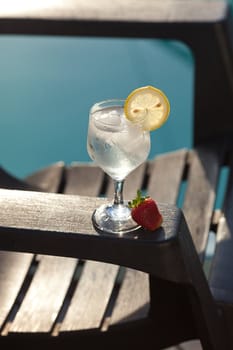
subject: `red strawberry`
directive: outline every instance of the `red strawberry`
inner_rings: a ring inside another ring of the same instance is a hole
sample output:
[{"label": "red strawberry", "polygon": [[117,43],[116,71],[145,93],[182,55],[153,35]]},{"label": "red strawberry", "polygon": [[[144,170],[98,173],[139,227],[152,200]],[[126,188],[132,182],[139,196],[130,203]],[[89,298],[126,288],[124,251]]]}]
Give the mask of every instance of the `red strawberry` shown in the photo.
[{"label": "red strawberry", "polygon": [[130,208],[132,208],[131,213],[132,217],[136,223],[137,223],[146,229],[152,231],[160,227],[162,223],[163,219],[163,218],[159,210],[155,201],[150,197],[149,196],[145,197],[141,195],[141,191],[139,189],[137,192],[137,197],[130,202],[128,203]]}]

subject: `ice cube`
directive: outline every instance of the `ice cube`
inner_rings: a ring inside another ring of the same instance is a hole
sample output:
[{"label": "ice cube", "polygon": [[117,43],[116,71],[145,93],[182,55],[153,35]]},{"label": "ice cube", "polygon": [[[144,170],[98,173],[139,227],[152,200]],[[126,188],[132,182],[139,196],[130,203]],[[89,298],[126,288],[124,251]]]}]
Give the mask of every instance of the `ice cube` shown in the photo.
[{"label": "ice cube", "polygon": [[116,132],[122,130],[123,126],[122,120],[122,116],[120,112],[116,110],[109,110],[111,111],[107,111],[103,112],[103,111],[96,113],[95,118],[95,124],[97,128],[105,131]]},{"label": "ice cube", "polygon": [[105,119],[106,124],[113,126],[119,126],[121,123],[121,116],[116,110],[112,110],[112,111],[108,113],[106,118]]}]

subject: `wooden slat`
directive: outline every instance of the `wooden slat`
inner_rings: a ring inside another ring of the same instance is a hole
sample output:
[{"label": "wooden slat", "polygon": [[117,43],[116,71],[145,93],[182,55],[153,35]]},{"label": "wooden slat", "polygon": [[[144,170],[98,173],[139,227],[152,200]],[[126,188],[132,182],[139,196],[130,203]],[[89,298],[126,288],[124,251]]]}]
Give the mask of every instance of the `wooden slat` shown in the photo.
[{"label": "wooden slat", "polygon": [[6,252],[1,251],[0,254],[0,301],[0,327],[3,324],[15,301],[17,295],[24,280],[32,261],[33,255],[29,254]]},{"label": "wooden slat", "polygon": [[[46,332],[50,331],[61,307],[70,284],[71,280],[77,261],[76,259],[58,258],[50,259],[52,257],[40,256],[39,268],[19,311],[15,320],[10,329],[11,332],[36,332]],[[100,188],[103,177],[103,173],[100,169],[90,165],[76,166],[69,167],[65,174],[64,193],[85,193],[86,191],[94,195]],[[31,183],[42,182],[43,188],[48,188],[48,184],[56,184],[62,173],[63,167],[60,163],[53,168],[53,172],[49,177],[44,175],[46,171],[41,171],[27,179]],[[55,292],[62,280],[62,288],[59,289],[59,294]],[[85,275],[86,283],[90,283],[90,278]],[[74,326],[70,316],[68,322]],[[33,304],[33,300],[38,299],[37,303]],[[54,296],[53,301],[48,296]],[[52,189],[56,190],[57,185]],[[52,319],[50,315],[54,315]],[[41,181],[42,176],[44,181]]]},{"label": "wooden slat", "polygon": [[[1,313],[2,320],[7,316],[24,281],[32,261],[34,255],[28,254],[7,252],[0,252],[1,280],[0,279],[1,289],[8,297],[2,298],[1,306],[3,310]],[[7,187],[26,190],[30,189],[35,190],[42,190],[56,192],[61,184],[64,167],[63,163],[59,162],[49,167],[43,169],[31,175],[24,180],[19,180],[4,172],[4,183]],[[22,308],[19,309],[19,313],[16,317],[17,320],[13,327],[10,321],[7,323],[3,332],[8,332],[10,329],[19,330],[27,329],[28,323],[32,328],[37,326],[32,322],[32,316],[30,317],[27,312],[33,311],[34,307],[39,307],[40,303],[35,303],[32,306],[32,301],[30,300],[30,295],[34,295],[32,290],[25,301],[23,301]],[[41,287],[37,285],[34,290],[38,293]],[[38,314],[34,313],[33,317],[35,318],[40,316]],[[37,320],[37,325],[39,325],[41,321]]]},{"label": "wooden slat", "polygon": [[[71,283],[71,280],[77,263],[77,259],[72,259],[66,258],[45,256],[41,255],[39,258],[39,265],[31,284],[14,321],[9,329],[10,332],[48,332],[52,330],[53,324],[61,308],[67,292]],[[47,168],[45,168],[37,172],[26,178],[26,182],[39,186],[45,191],[56,192],[63,187],[62,183],[65,175],[64,165],[61,161]]]},{"label": "wooden slat", "polygon": [[32,174],[25,178],[25,181],[31,186],[36,186],[40,191],[53,192],[55,193],[58,192],[63,180],[64,167],[64,163],[62,162],[58,162],[50,166],[42,169]]},{"label": "wooden slat", "polygon": [[10,332],[49,332],[51,329],[61,307],[76,266],[76,259],[46,256],[44,256],[38,268],[28,291],[17,314],[10,327]]},{"label": "wooden slat", "polygon": [[82,275],[72,299],[68,312],[61,327],[61,331],[74,330],[78,330],[96,328],[100,327],[115,281],[118,270],[118,266],[114,265],[90,261],[87,261],[84,267]]},{"label": "wooden slat", "polygon": [[104,174],[102,170],[98,167],[92,164],[93,163],[87,164],[74,164],[67,168],[66,175],[64,193],[69,194],[74,194],[90,196],[99,196],[100,192],[103,185],[104,178]]},{"label": "wooden slat", "polygon": [[[84,329],[90,327],[94,328],[99,326],[102,319],[103,313],[107,304],[107,301],[110,296],[110,288],[103,288],[96,280],[96,285],[92,284],[90,278],[90,273],[85,272],[82,276],[82,282],[78,286],[73,301],[72,305],[61,329],[62,330]],[[69,193],[75,193],[89,195],[98,195],[102,186],[103,178],[103,172],[98,168],[94,166],[86,166],[78,164],[69,169],[65,191]],[[131,173],[125,181],[124,192],[124,197],[126,201],[134,197],[138,188],[141,188],[144,178],[147,164],[144,163]],[[112,270],[112,275],[108,282],[113,287],[116,275],[116,266],[102,263],[94,265],[89,260],[86,267],[92,264],[88,268],[94,275],[101,271],[101,274],[106,274],[105,271]],[[128,307],[129,311],[125,306],[124,310],[125,314],[139,309],[144,295],[147,294],[147,299],[145,303],[148,301],[148,293],[141,293],[140,300],[136,298],[129,299]],[[114,192],[113,181],[108,177],[108,185],[104,195],[112,201]],[[142,283],[147,277],[146,275],[134,270],[134,276],[138,274],[138,278],[134,278],[134,282],[139,282],[139,276]],[[87,308],[87,306],[90,302],[90,295],[93,295],[92,299],[91,308],[89,306],[87,310],[91,310],[92,314],[86,313],[82,315],[83,307]],[[86,293],[86,285],[90,288],[89,293]],[[101,286],[102,295],[97,291]],[[104,323],[104,327],[107,327],[108,320]],[[96,313],[95,318],[93,315],[95,311]],[[145,282],[141,285],[145,287]],[[80,300],[82,300],[82,304],[80,306]],[[79,176],[81,180],[79,185]],[[146,289],[148,292],[148,283]],[[128,290],[130,296],[131,290]],[[99,296],[101,300],[97,300]],[[100,305],[97,309],[96,305]],[[130,269],[127,273],[130,274]],[[131,288],[136,286],[131,285]]]},{"label": "wooden slat", "polygon": [[[185,149],[177,152],[173,152],[163,156],[157,157],[149,163],[149,171],[148,194],[157,200],[174,203],[176,200],[184,170],[187,152]],[[139,271],[128,269],[127,268],[125,277],[121,287],[111,319],[111,324],[114,324],[128,320],[132,320],[145,317],[148,315],[148,310],[150,301],[149,292],[149,286],[148,275]],[[144,164],[134,172],[133,177],[129,176],[128,181],[129,190],[128,191],[130,198],[134,197],[137,189],[140,188],[145,177],[147,168]]]},{"label": "wooden slat", "polygon": [[148,188],[148,192],[150,196],[154,198],[159,202],[164,202],[172,204],[176,204],[185,167],[188,153],[188,151],[184,149],[181,150],[162,155],[155,158],[150,164]]},{"label": "wooden slat", "polygon": [[[148,305],[149,301],[149,290],[148,275],[139,271],[127,269],[126,275],[120,288],[120,293],[117,298],[116,305],[113,310],[113,315],[106,319],[104,323],[104,329],[107,329],[110,324],[119,322],[121,318],[121,320],[128,318],[134,319],[139,317],[139,310],[141,313],[141,317],[146,315],[147,311],[147,308],[141,309],[142,305]],[[147,167],[147,163],[145,162],[132,172],[128,176],[125,181],[123,192],[123,197],[126,202],[130,200],[136,196],[137,189],[141,189],[146,175]],[[114,189],[113,182],[110,178],[109,183],[105,194],[112,202],[113,198]]]},{"label": "wooden slat", "polygon": [[148,316],[149,307],[150,303],[149,286],[149,282],[148,275],[142,272],[136,270],[130,269],[126,269],[126,274],[123,281],[118,297],[116,301],[116,305],[113,311],[111,319],[111,325],[124,322],[131,321],[137,319],[144,318]]},{"label": "wooden slat", "polygon": [[209,233],[211,219],[216,196],[216,190],[221,161],[221,152],[216,152],[212,147],[201,147],[192,152],[190,159],[190,166],[188,174],[188,180],[187,189],[184,202],[183,210],[196,248],[201,260],[203,260]]},{"label": "wooden slat", "polygon": [[[86,261],[81,278],[73,295],[71,303],[60,330],[61,332],[69,330],[78,330],[90,328],[98,328],[101,323],[103,315],[113,288],[118,268],[117,266],[105,263]],[[105,175],[101,169],[92,163],[84,164],[75,164],[67,168],[64,193],[69,194],[74,194],[94,196],[99,195],[102,188]]]},{"label": "wooden slat", "polygon": [[[0,292],[1,293],[0,297],[1,301],[0,306],[0,322],[3,323],[11,310],[21,287],[22,286],[33,259],[33,255],[20,253],[6,252],[0,251],[0,283],[1,287]],[[20,180],[8,173],[2,168],[0,172],[0,187],[25,190],[38,190],[46,185],[47,190],[51,189],[55,190],[55,186],[59,186],[62,165],[59,163],[43,170],[30,177],[28,182],[23,180]],[[8,332],[9,324],[4,325]],[[53,177],[56,172],[55,178]]]}]

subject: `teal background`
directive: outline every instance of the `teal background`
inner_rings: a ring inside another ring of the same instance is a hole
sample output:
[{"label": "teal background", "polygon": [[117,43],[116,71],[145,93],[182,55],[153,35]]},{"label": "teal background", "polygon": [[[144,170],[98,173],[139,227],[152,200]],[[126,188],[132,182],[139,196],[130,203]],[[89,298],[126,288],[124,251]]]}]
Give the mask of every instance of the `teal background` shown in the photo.
[{"label": "teal background", "polygon": [[157,154],[174,150],[179,148],[192,146],[193,90],[194,63],[192,54],[188,47],[179,42],[156,40],[118,39],[9,36],[0,36],[0,147],[1,165],[7,170],[18,177],[22,177],[38,169],[57,161],[62,160],[67,164],[76,161],[84,162],[90,160],[86,150],[86,139],[89,109],[94,102],[110,98],[125,98],[134,89],[141,86],[150,84],[161,88],[169,98],[171,105],[171,114],[166,124],[160,129],[152,132],[152,146],[150,158]]},{"label": "teal background", "polygon": [[161,88],[169,98],[171,105],[171,113],[168,122],[159,130],[152,132],[152,146],[150,158],[156,154],[191,145],[191,119],[193,107],[192,95],[193,77],[193,64],[192,55],[188,48],[177,42],[167,42],[154,40],[71,38],[11,37],[0,37],[0,46],[1,50],[0,63],[1,78],[0,83],[0,127],[1,133],[0,144],[2,165],[9,171],[20,177],[58,160],[63,160],[68,164],[73,161],[90,161],[86,149],[86,139],[89,109],[94,102],[110,98],[125,98],[135,88],[149,84]]}]

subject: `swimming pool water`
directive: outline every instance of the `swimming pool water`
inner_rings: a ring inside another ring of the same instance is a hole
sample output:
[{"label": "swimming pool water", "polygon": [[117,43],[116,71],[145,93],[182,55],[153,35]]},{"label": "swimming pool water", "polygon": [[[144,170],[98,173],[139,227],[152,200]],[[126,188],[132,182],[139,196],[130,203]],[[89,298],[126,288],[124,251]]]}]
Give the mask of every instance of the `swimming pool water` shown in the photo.
[{"label": "swimming pool water", "polygon": [[0,59],[0,94],[1,98],[0,109],[0,124],[1,136],[0,140],[1,158],[1,165],[16,176],[22,177],[38,169],[60,160],[68,164],[74,161],[90,161],[86,148],[86,139],[89,109],[94,102],[110,98],[124,98],[135,88],[146,85],[153,85],[162,89],[169,98],[171,105],[171,112],[169,120],[161,129],[152,132],[152,146],[150,158],[157,154],[192,145],[193,82],[193,75],[194,67],[192,54],[186,46],[178,42],[147,39],[143,40],[133,39],[110,39],[10,36],[0,36],[0,43],[1,52]]}]

